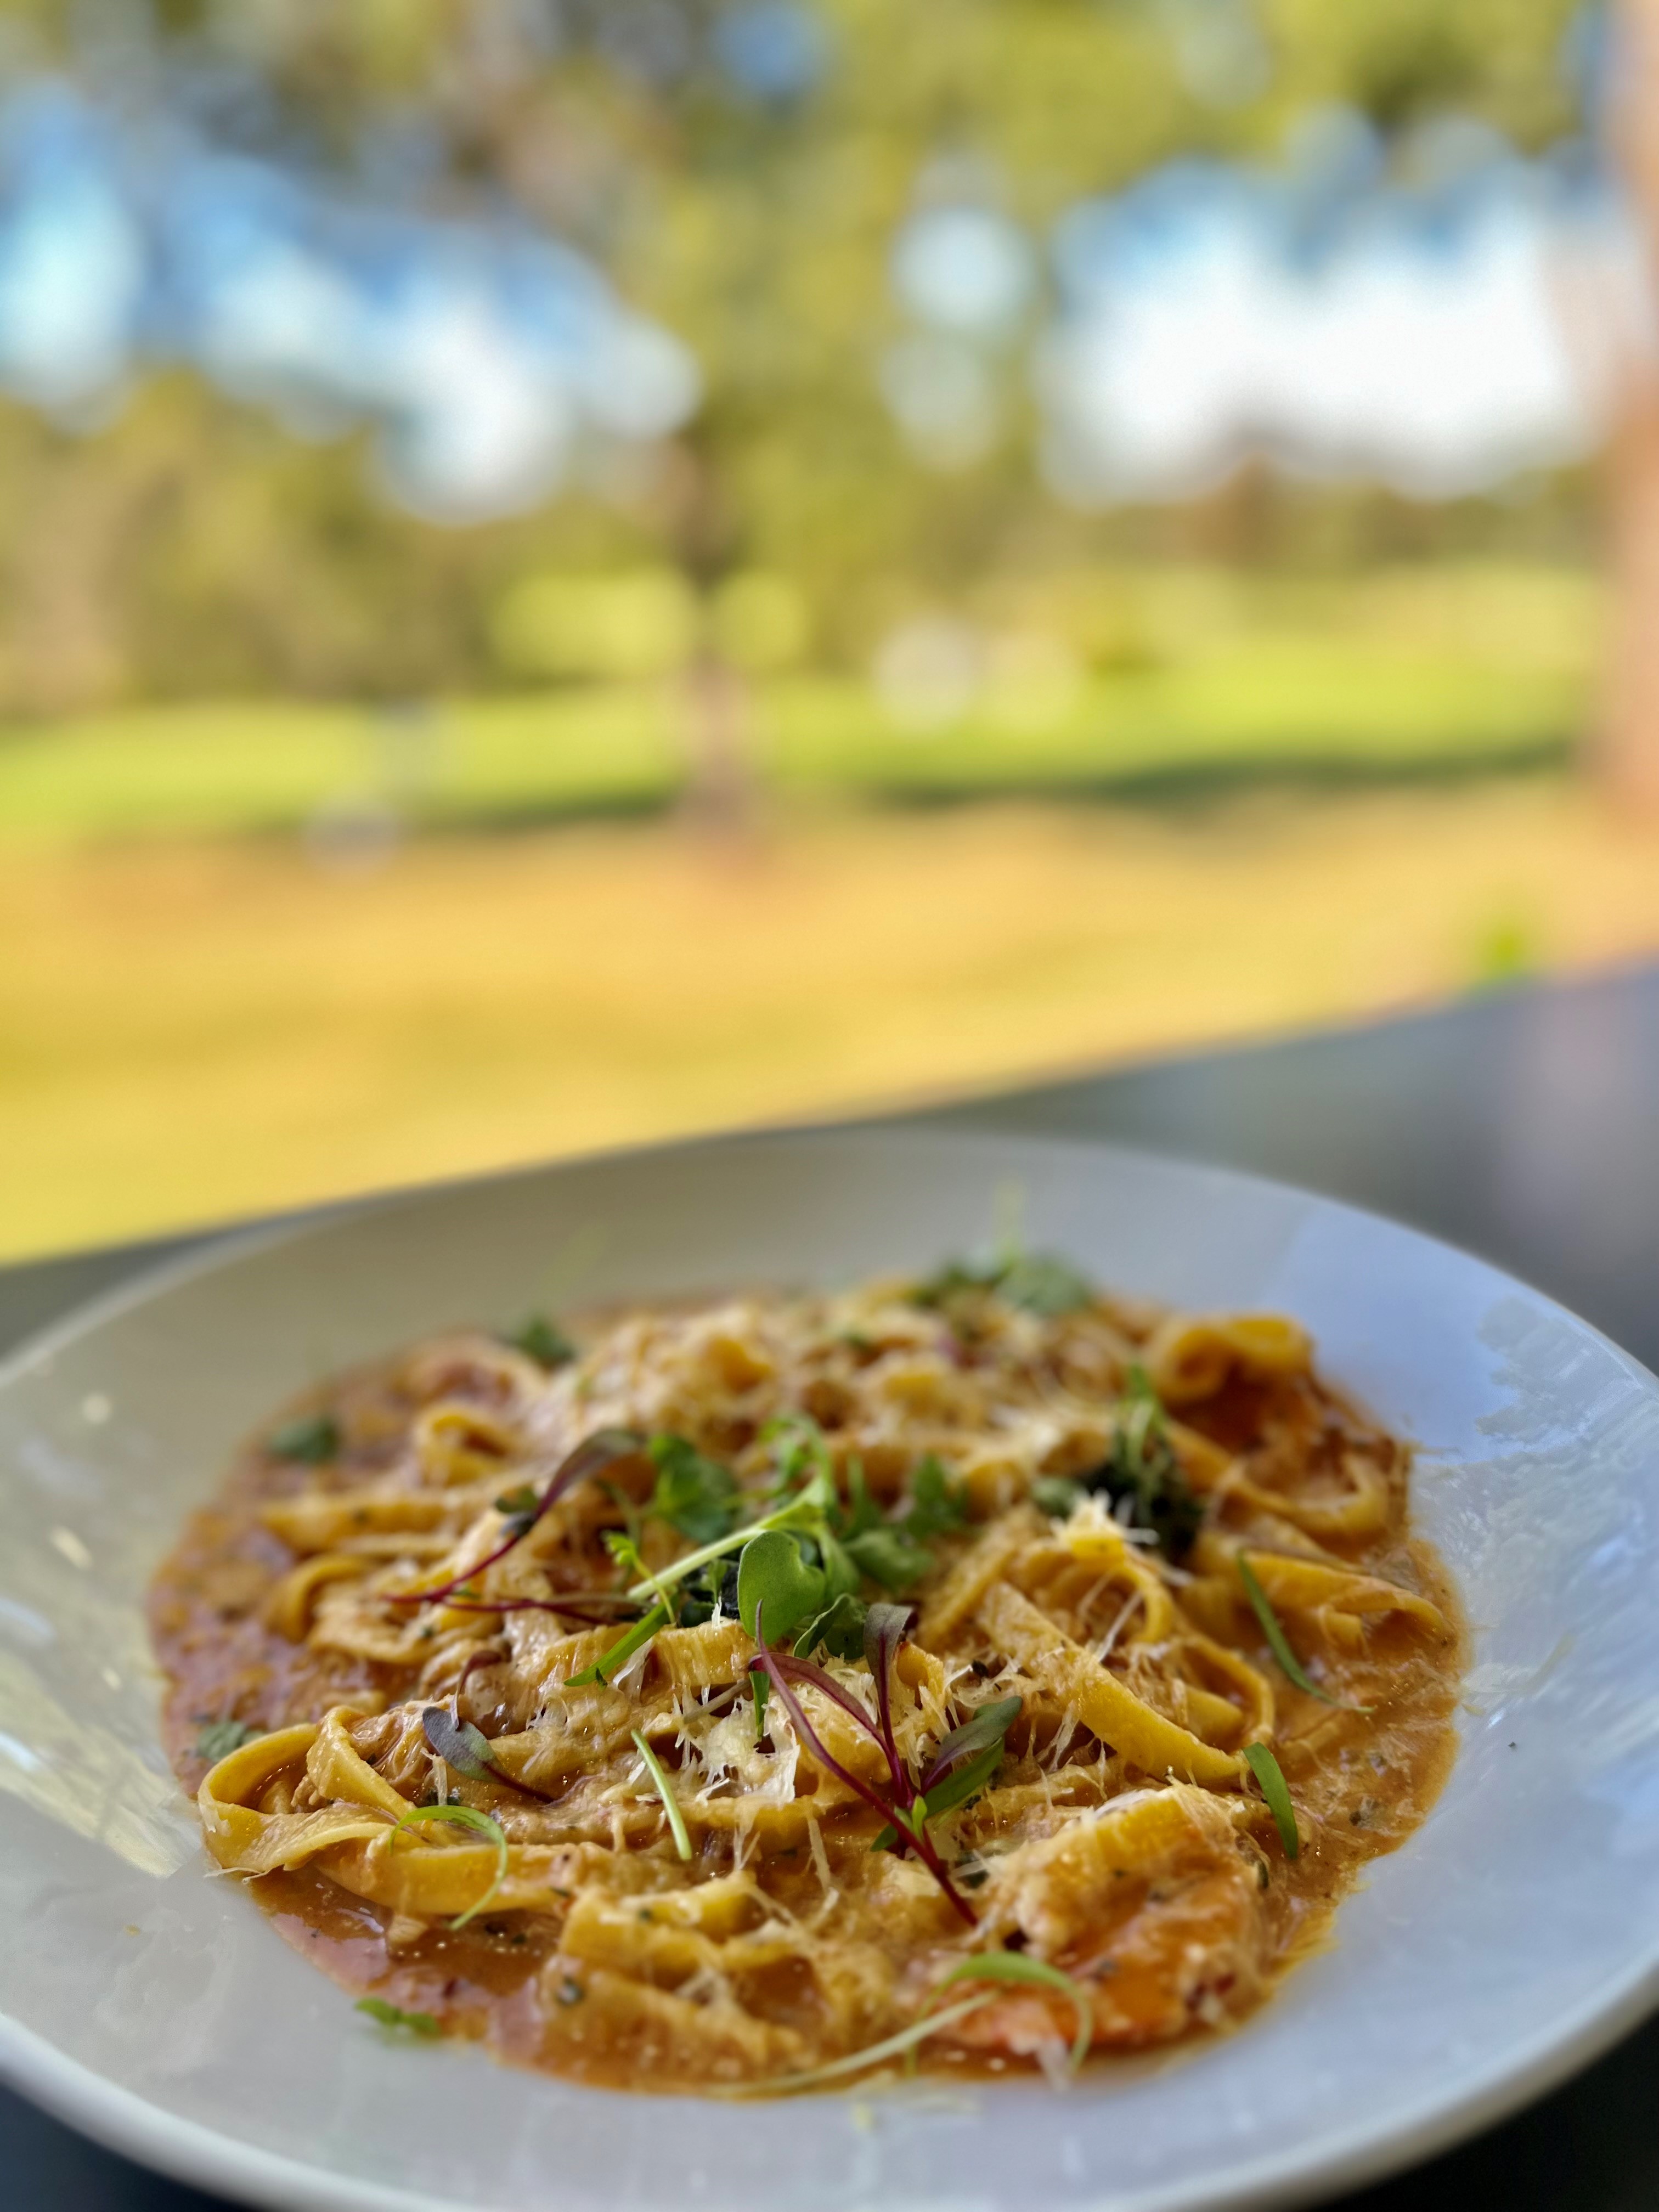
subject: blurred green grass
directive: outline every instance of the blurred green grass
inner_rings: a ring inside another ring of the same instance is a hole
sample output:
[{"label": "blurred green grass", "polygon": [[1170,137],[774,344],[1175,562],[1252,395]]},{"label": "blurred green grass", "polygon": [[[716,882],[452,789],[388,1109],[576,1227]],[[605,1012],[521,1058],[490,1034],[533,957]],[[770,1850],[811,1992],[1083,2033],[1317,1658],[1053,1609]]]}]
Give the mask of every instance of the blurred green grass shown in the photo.
[{"label": "blurred green grass", "polygon": [[[921,803],[992,795],[1165,797],[1259,782],[1418,781],[1565,762],[1591,694],[1601,620],[1601,587],[1582,570],[1474,567],[1291,583],[1187,570],[1126,579],[1117,614],[1121,648],[1060,684],[1004,674],[957,711],[897,711],[869,681],[849,676],[793,675],[757,683],[746,700],[744,749],[757,780],[788,796]],[[236,835],[393,819],[416,828],[478,827],[663,809],[684,791],[698,750],[684,687],[616,684],[390,708],[301,702],[149,705],[13,728],[0,737],[0,836],[40,842]]]}]

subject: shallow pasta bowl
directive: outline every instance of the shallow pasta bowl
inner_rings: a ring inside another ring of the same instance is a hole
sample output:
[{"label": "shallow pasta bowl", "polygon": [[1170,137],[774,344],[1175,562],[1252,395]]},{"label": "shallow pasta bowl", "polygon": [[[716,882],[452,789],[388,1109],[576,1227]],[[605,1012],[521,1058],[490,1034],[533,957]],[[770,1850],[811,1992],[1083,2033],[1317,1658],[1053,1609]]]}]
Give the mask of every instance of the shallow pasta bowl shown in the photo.
[{"label": "shallow pasta bowl", "polygon": [[[1478,1261],[1371,1216],[1258,1181],[1095,1146],[876,1131],[727,1140],[577,1164],[375,1205],[302,1231],[242,1242],[87,1310],[0,1370],[0,2068],[17,2086],[104,2141],[197,2184],[270,2206],[514,2208],[514,2212],[659,2212],[707,2202],[729,2212],[1002,2212],[1281,2203],[1358,2180],[1442,2146],[1588,2061],[1659,1995],[1659,1383],[1583,1322]],[[1062,1249],[1109,1285],[1194,1308],[1280,1308],[1313,1328],[1322,1372],[1419,1445],[1414,1510],[1455,1575],[1474,1626],[1474,1660],[1454,1774],[1425,1826],[1340,1908],[1334,1942],[1236,2035],[1089,2076],[1061,2097],[1041,2084],[915,2085],[767,2104],[617,2097],[497,2067],[471,2047],[394,2045],[288,1948],[234,1883],[208,1878],[193,1818],[161,1758],[142,1601],[149,1574],[240,1437],[315,1376],[459,1321],[510,1322],[528,1309],[767,1280],[831,1285],[882,1269],[918,1269],[984,1237],[998,1189],[1018,1184],[1030,1245]]]}]

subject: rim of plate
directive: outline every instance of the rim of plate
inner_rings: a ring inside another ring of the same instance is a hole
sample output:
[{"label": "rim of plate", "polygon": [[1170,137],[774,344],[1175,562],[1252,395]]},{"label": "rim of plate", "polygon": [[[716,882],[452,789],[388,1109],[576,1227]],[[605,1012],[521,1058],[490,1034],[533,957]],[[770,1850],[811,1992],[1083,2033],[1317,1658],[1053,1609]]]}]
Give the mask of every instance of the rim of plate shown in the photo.
[{"label": "rim of plate", "polygon": [[[1311,1203],[1324,1212],[1383,1227],[1516,1289],[1611,1351],[1659,1397],[1659,1377],[1605,1333],[1547,1292],[1467,1248],[1382,1212],[1275,1177],[1106,1139],[958,1126],[929,1128],[872,1121],[718,1132],[410,1186],[331,1205],[300,1218],[205,1235],[206,1243],[154,1264],[77,1305],[20,1342],[0,1363],[0,1390],[99,1327],[202,1276],[376,1215],[413,1209],[437,1196],[702,1152],[835,1142],[992,1152],[1012,1145],[1030,1154],[1110,1159]],[[1113,2212],[1252,2212],[1255,2207],[1301,2205],[1391,2177],[1497,2124],[1585,2069],[1659,2008],[1659,1942],[1600,1991],[1522,2042],[1466,2074],[1456,2089],[1425,2094],[1388,2121],[1340,2123],[1201,2184],[1182,2182],[1099,2200]],[[101,2146],[195,2188],[282,2212],[453,2212],[449,2199],[367,2181],[258,2148],[226,2132],[177,2115],[111,2081],[0,2009],[0,2081]]]}]

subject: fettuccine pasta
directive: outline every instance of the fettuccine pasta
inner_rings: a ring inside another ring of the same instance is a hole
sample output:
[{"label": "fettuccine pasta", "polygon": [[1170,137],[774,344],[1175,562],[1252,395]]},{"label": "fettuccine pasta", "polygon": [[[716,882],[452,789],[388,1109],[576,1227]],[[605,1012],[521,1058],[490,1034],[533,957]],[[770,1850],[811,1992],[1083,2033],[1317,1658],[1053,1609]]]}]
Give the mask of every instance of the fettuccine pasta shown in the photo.
[{"label": "fettuccine pasta", "polygon": [[397,2024],[485,2039],[501,2054],[583,2081],[742,2094],[837,2083],[899,2060],[960,2075],[1041,2067],[1060,2081],[1085,2053],[1132,2051],[1237,2022],[1324,1933],[1340,1891],[1423,1820],[1449,1765],[1463,1639],[1445,1576],[1408,1527],[1408,1452],[1316,1379],[1306,1333],[1281,1316],[1159,1315],[1099,1295],[1060,1262],[1024,1257],[826,1296],[756,1295],[603,1316],[506,1340],[456,1333],[329,1386],[251,1445],[217,1503],[193,1520],[153,1595],[172,1749],[217,1866],[245,1881],[290,1939]]}]

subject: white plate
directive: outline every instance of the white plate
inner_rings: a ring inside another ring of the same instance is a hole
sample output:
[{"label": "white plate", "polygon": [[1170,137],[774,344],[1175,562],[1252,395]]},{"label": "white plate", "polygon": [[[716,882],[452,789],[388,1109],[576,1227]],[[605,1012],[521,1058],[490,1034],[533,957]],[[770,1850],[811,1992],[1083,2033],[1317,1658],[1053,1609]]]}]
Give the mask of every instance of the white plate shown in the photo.
[{"label": "white plate", "polygon": [[[15,2084],[104,2141],[197,2184],[270,2205],[675,2212],[947,2212],[1243,2205],[1338,2188],[1443,2145],[1590,2057],[1659,1994],[1659,1383],[1583,1322],[1486,1266],[1396,1226],[1280,1187],[1109,1150],[909,1132],[735,1140],[588,1163],[406,1199],[171,1272],[62,1328],[0,1375],[0,2062]],[[193,1822],[161,1758],[141,1600],[149,1572],[240,1435],[317,1373],[461,1320],[506,1323],[544,1303],[777,1279],[828,1282],[933,1261],[984,1237],[998,1185],[1022,1185],[1030,1243],[1063,1249],[1110,1284],[1190,1305],[1281,1307],[1312,1325],[1326,1371],[1421,1444],[1416,1510],[1453,1568],[1475,1626],[1475,1661],[1455,1771],[1426,1826],[1341,1908],[1337,1941],[1234,2037],[1054,2094],[1039,2085],[814,2099],[761,2106],[625,2100],[499,2068],[468,2047],[392,2046],[284,1944],[231,1881],[208,1880]]]}]

